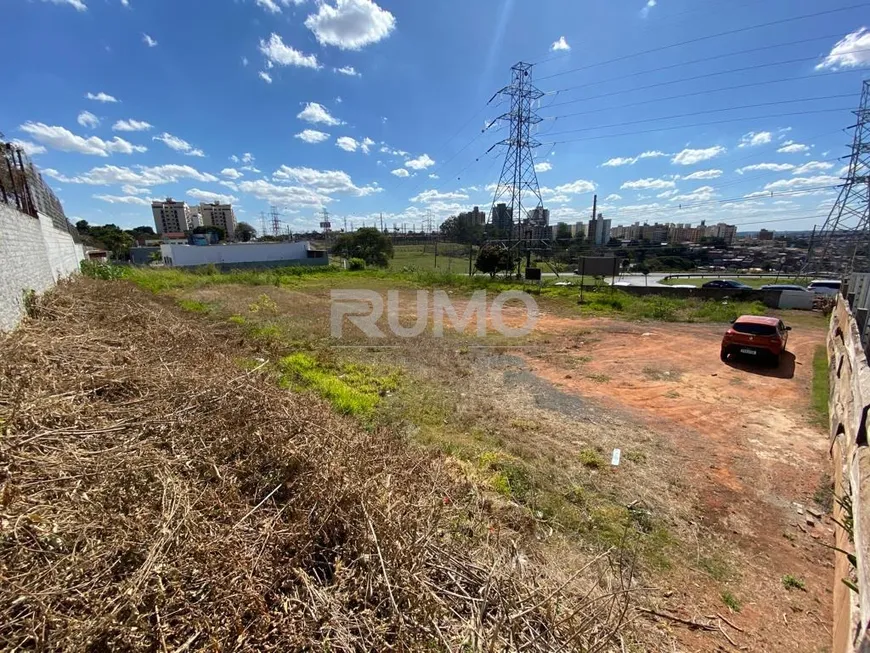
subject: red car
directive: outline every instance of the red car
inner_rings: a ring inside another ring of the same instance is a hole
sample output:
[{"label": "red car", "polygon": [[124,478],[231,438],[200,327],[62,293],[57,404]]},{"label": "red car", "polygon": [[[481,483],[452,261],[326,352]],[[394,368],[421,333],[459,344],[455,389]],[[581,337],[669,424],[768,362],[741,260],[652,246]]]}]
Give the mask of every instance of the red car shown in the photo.
[{"label": "red car", "polygon": [[788,334],[791,328],[784,325],[780,318],[746,315],[735,320],[722,339],[720,358],[725,362],[729,356],[742,355],[758,359],[764,357],[772,358],[778,362],[786,349]]}]

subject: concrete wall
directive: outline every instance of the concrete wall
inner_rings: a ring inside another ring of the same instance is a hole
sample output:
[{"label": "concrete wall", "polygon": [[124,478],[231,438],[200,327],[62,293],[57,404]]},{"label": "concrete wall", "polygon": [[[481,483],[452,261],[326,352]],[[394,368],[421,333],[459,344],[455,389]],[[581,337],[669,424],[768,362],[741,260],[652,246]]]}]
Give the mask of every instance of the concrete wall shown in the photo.
[{"label": "concrete wall", "polygon": [[[870,650],[870,503],[870,448],[868,444],[868,427],[870,423],[870,367],[860,339],[858,326],[847,301],[840,297],[833,312],[827,340],[830,387],[829,403],[830,421],[830,451],[832,459],[835,498],[851,497],[852,536],[842,527],[835,524],[835,546],[856,556],[857,565],[853,568],[846,554],[836,551],[833,584],[833,653],[847,653]],[[833,516],[840,524],[848,523],[849,517],[843,507],[835,500]],[[861,592],[857,594],[843,583],[842,579],[853,580]]]},{"label": "concrete wall", "polygon": [[[772,308],[791,308],[811,310],[813,306],[813,294],[799,291],[764,290],[739,290],[715,288],[682,288],[666,286],[616,286],[615,289],[637,296],[656,295],[675,298],[696,298],[704,300],[720,300],[759,301]],[[594,287],[588,285],[584,287],[584,292]]]},{"label": "concrete wall", "polygon": [[213,264],[224,267],[267,267],[279,265],[325,265],[329,263],[326,254],[321,258],[308,258],[309,242],[288,243],[246,243],[204,246],[178,245],[165,244],[160,246],[164,261],[171,260],[170,265],[174,267],[187,267]]},{"label": "concrete wall", "polygon": [[53,287],[57,281],[77,271],[84,254],[82,246],[74,242],[69,232],[56,229],[48,216],[42,216],[37,219],[19,212],[5,204],[0,203],[0,332],[9,331],[16,326],[25,312],[24,297],[30,290],[40,293]]}]

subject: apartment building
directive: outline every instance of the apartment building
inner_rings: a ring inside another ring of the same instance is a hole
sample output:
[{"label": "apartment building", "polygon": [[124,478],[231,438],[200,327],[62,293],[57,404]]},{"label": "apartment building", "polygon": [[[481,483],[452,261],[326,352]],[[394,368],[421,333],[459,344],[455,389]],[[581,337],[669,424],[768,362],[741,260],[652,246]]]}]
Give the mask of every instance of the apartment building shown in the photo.
[{"label": "apartment building", "polygon": [[190,210],[185,201],[175,201],[171,198],[166,198],[166,201],[158,201],[152,202],[152,212],[157,234],[172,233],[183,233],[191,230],[190,219]]},{"label": "apartment building", "polygon": [[211,226],[217,227],[223,229],[228,240],[233,239],[237,224],[234,212],[231,204],[216,203],[201,203],[199,207],[199,212],[202,221],[202,225],[206,227]]}]

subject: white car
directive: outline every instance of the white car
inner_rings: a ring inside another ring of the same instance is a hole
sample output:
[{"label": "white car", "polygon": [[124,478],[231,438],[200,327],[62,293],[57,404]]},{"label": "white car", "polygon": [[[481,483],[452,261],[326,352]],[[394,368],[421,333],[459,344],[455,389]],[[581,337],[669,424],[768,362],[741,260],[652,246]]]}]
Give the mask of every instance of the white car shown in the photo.
[{"label": "white car", "polygon": [[816,295],[831,296],[837,295],[839,293],[841,286],[841,281],[837,280],[814,280],[808,285],[807,290],[816,294]]}]

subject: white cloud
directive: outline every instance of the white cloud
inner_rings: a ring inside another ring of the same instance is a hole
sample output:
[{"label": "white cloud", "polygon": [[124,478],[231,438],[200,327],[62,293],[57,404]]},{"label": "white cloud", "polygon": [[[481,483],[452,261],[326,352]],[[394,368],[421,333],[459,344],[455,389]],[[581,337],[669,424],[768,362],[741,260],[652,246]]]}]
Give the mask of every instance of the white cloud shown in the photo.
[{"label": "white cloud", "polygon": [[238,202],[238,198],[234,196],[194,188],[187,191],[187,195],[201,202],[218,202],[222,204],[232,204]]},{"label": "white cloud", "polygon": [[344,124],[344,122],[332,116],[325,107],[315,102],[307,102],[305,107],[297,116],[297,118],[314,124],[322,123],[331,126],[335,126]]},{"label": "white cloud", "polygon": [[794,141],[789,140],[784,143],[782,147],[778,148],[777,152],[782,153],[799,153],[808,152],[810,148],[807,145],[794,142]]},{"label": "white cloud", "polygon": [[81,0],[42,0],[45,2],[50,2],[54,4],[67,4],[73,7],[78,11],[83,12],[87,10],[86,4]]},{"label": "white cloud", "polygon": [[811,161],[794,169],[792,173],[794,175],[801,175],[816,171],[828,170],[834,167],[833,163],[821,161]]},{"label": "white cloud", "polygon": [[241,160],[242,163],[249,164],[253,163],[255,161],[255,157],[249,152],[245,152],[242,157]]},{"label": "white cloud", "polygon": [[127,141],[115,136],[110,142],[96,137],[85,138],[77,135],[62,127],[56,126],[51,126],[41,123],[28,122],[18,128],[27,133],[38,142],[60,151],[107,157],[110,153],[131,154],[135,152],[141,153],[147,151],[146,147],[133,145]]},{"label": "white cloud", "polygon": [[359,143],[354,139],[347,136],[343,136],[336,139],[336,146],[346,151],[350,152],[354,152],[359,148]]},{"label": "white cloud", "polygon": [[391,175],[392,174],[398,177],[403,178],[409,177],[410,173],[405,169],[403,168],[399,168],[391,171]]},{"label": "white cloud", "polygon": [[317,13],[309,15],[304,24],[311,30],[321,45],[330,45],[347,50],[357,50],[386,38],[395,28],[396,22],[393,15],[370,0],[335,0],[334,6],[325,0],[319,4]]},{"label": "white cloud", "polygon": [[333,68],[334,72],[348,76],[357,77],[363,76],[352,66],[345,66],[340,68]]},{"label": "white cloud", "polygon": [[336,96],[335,101],[337,104],[341,104],[343,101],[342,97],[340,96]]},{"label": "white cloud", "polygon": [[712,199],[717,195],[715,192],[713,187],[709,186],[704,186],[686,194],[673,196],[670,201],[675,202],[700,201],[706,201]]},{"label": "white cloud", "polygon": [[540,173],[550,171],[553,167],[551,163],[547,162],[541,162],[536,164],[535,164],[534,168],[536,173]]},{"label": "white cloud", "polygon": [[839,177],[828,175],[819,175],[812,177],[796,177],[789,179],[778,180],[767,184],[763,189],[765,191],[788,190],[820,186],[837,185],[842,181]]},{"label": "white cloud", "polygon": [[259,77],[268,84],[271,84],[273,80],[272,79],[271,75],[264,71],[260,71],[258,74]]},{"label": "white cloud", "polygon": [[306,55],[292,47],[285,45],[280,36],[273,32],[268,41],[260,40],[259,50],[266,57],[268,61],[276,65],[285,66],[294,66],[318,69],[320,66],[315,55]]},{"label": "white cloud", "polygon": [[153,140],[161,141],[173,150],[186,154],[184,155],[201,157],[205,156],[201,150],[194,148],[191,144],[180,138],[165,132],[162,135],[153,137]]},{"label": "white cloud", "polygon": [[153,126],[147,122],[130,119],[131,120],[120,120],[115,123],[112,128],[115,131],[133,132],[150,130]]},{"label": "white cloud", "polygon": [[[573,182],[561,185],[555,187],[555,193],[560,194],[580,194],[594,191],[596,187],[594,183],[587,180],[579,179]],[[543,188],[541,190],[542,194],[547,190]]]},{"label": "white cloud", "polygon": [[15,139],[12,140],[12,144],[24,150],[25,153],[30,156],[41,154],[47,151],[45,147],[29,141]]},{"label": "white cloud", "polygon": [[77,120],[78,124],[84,127],[94,129],[99,126],[101,121],[97,116],[92,113],[88,111],[83,111],[78,115]]},{"label": "white cloud", "polygon": [[638,190],[658,190],[672,188],[676,186],[675,182],[672,180],[662,179],[647,178],[643,179],[624,182],[621,186],[621,189]]},{"label": "white cloud", "polygon": [[226,168],[222,170],[220,174],[231,179],[237,179],[241,178],[244,174],[233,168]]},{"label": "white cloud", "polygon": [[822,62],[816,66],[816,70],[825,69],[837,69],[863,66],[870,63],[870,29],[863,27],[847,35],[836,44]]},{"label": "white cloud", "polygon": [[605,201],[617,201],[622,200],[622,196],[619,195],[614,193],[609,195],[605,198]]},{"label": "white cloud", "polygon": [[770,143],[772,139],[772,135],[771,132],[763,131],[765,132],[750,132],[742,136],[738,144],[739,149],[740,148],[757,146]]},{"label": "white cloud", "polygon": [[652,8],[654,8],[657,4],[657,0],[648,0],[644,7],[641,10],[640,14],[643,19],[647,18]]},{"label": "white cloud", "polygon": [[642,159],[664,157],[669,155],[660,151],[646,151],[634,157],[618,157],[610,159],[601,165],[605,167],[617,167],[625,165],[633,165]]},{"label": "white cloud", "polygon": [[409,199],[411,202],[427,204],[440,201],[455,200],[466,200],[470,197],[465,193],[460,191],[440,192],[436,190],[427,190]]},{"label": "white cloud", "polygon": [[159,43],[149,35],[147,33],[143,33],[143,42],[149,47],[156,47]]},{"label": "white cloud", "polygon": [[274,14],[281,13],[281,10],[277,3],[272,0],[255,0],[257,5],[261,7],[268,12]]},{"label": "white cloud", "polygon": [[685,149],[675,155],[672,161],[673,164],[686,165],[693,165],[716,157],[726,152],[726,148],[719,146],[714,146],[706,149]]},{"label": "white cloud", "polygon": [[273,179],[295,181],[306,187],[311,187],[322,193],[328,194],[338,192],[347,193],[356,197],[366,196],[382,191],[376,186],[356,186],[349,175],[345,172],[337,170],[318,170],[306,167],[290,167],[283,164],[273,175]]},{"label": "white cloud", "polygon": [[330,135],[327,133],[311,129],[306,129],[301,132],[296,134],[294,137],[299,139],[307,143],[313,144],[322,142],[328,139]]},{"label": "white cloud", "polygon": [[709,169],[711,170],[698,171],[691,174],[682,179],[689,180],[702,180],[715,179],[723,175],[723,170],[713,169]]},{"label": "white cloud", "polygon": [[736,170],[737,173],[742,175],[746,172],[755,171],[775,171],[779,172],[783,171],[792,170],[795,166],[791,164],[783,163],[761,163],[759,164],[755,164],[742,167]]},{"label": "white cloud", "polygon": [[129,0],[121,0],[121,5],[125,7],[130,7],[130,3]]},{"label": "white cloud", "polygon": [[203,173],[189,166],[171,164],[158,166],[137,166],[133,168],[108,165],[94,168],[86,173],[72,177],[68,177],[53,169],[49,168],[42,170],[46,175],[61,182],[92,185],[118,185],[127,184],[147,187],[177,182],[180,179],[192,179],[202,182],[217,182],[218,178],[208,173]]},{"label": "white cloud", "polygon": [[360,147],[363,153],[368,154],[370,153],[370,149],[376,142],[366,136],[360,143]]},{"label": "white cloud", "polygon": [[423,170],[434,165],[436,162],[425,153],[414,159],[410,159],[404,163],[405,167],[417,170]]},{"label": "white cloud", "polygon": [[249,65],[249,61],[246,56],[245,58],[244,56],[241,58],[242,64],[245,68],[246,67]]},{"label": "white cloud", "polygon": [[85,97],[90,100],[92,100],[104,103],[118,103],[119,101],[114,97],[103,92],[95,94],[88,92]]},{"label": "white cloud", "polygon": [[432,173],[427,176],[431,179],[437,180],[439,177],[437,174],[433,173]]},{"label": "white cloud", "polygon": [[97,194],[99,195],[93,195],[93,198],[113,204],[117,203],[138,205],[145,206],[151,206],[151,201],[150,199],[133,196],[121,196]]},{"label": "white cloud", "polygon": [[258,199],[274,204],[280,205],[302,207],[322,207],[333,200],[329,196],[308,188],[272,183],[262,179],[253,181],[244,181],[239,184],[239,190],[252,195]]},{"label": "white cloud", "polygon": [[564,36],[561,36],[558,40],[553,43],[550,48],[550,51],[571,51],[571,46],[567,42]]},{"label": "white cloud", "polygon": [[145,195],[150,191],[147,189],[141,188],[128,184],[122,185],[122,192],[128,195]]},{"label": "white cloud", "polygon": [[679,191],[676,188],[664,191],[656,195],[656,198],[664,199],[669,198],[673,196],[678,194]]}]

